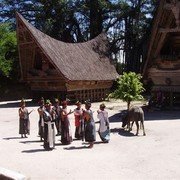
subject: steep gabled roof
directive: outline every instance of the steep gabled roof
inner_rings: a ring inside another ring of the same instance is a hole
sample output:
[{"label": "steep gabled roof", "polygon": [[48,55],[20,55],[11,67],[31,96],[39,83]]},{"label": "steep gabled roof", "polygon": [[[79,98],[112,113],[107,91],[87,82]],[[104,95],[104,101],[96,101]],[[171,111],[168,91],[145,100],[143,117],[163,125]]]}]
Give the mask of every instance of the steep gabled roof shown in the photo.
[{"label": "steep gabled roof", "polygon": [[111,64],[109,58],[105,55],[107,48],[107,38],[105,34],[101,34],[94,39],[87,42],[81,43],[66,43],[52,38],[34,27],[29,23],[17,12],[17,21],[21,21],[22,23],[27,29],[37,44],[50,61],[52,62],[65,78],[72,81],[73,80],[112,80],[117,79],[118,75],[113,64]]},{"label": "steep gabled roof", "polygon": [[150,40],[149,44],[147,57],[146,62],[144,68],[143,75],[145,75],[147,71],[148,68],[152,65],[153,61],[157,59],[162,49],[164,44],[167,43],[168,39],[175,38],[177,38],[177,36],[180,36],[180,28],[176,20],[176,10],[177,8],[177,13],[180,8],[180,3],[179,1],[175,2],[166,0],[159,0],[155,15],[153,20],[153,24],[151,32]]}]

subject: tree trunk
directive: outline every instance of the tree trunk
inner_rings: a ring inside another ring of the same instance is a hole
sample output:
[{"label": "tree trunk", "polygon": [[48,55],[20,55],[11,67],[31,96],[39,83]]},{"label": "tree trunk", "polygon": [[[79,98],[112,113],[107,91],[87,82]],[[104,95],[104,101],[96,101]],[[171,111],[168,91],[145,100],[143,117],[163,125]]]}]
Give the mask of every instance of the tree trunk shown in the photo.
[{"label": "tree trunk", "polygon": [[102,23],[103,25],[102,9],[99,4],[99,1],[97,0],[91,0],[89,1],[90,11],[90,39],[92,39],[101,33],[103,28]]},{"label": "tree trunk", "polygon": [[127,101],[127,109],[129,112],[130,106],[131,101]]}]

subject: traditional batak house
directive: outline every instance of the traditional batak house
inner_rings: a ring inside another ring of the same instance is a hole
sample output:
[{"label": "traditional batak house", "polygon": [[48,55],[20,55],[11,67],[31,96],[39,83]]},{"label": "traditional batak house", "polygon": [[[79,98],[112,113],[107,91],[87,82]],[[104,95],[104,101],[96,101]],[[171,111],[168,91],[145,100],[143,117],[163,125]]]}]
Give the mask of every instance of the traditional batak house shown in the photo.
[{"label": "traditional batak house", "polygon": [[160,0],[157,8],[153,23],[150,42],[147,56],[147,60],[145,65],[143,75],[147,82],[148,83],[153,82],[152,90],[156,96],[161,101],[166,105],[172,107],[180,102],[180,0]]},{"label": "traditional batak house", "polygon": [[118,76],[114,66],[110,61],[107,55],[108,47],[107,38],[105,34],[101,34],[94,39],[83,43],[65,43],[54,39],[38,30],[29,23],[18,13],[16,14],[17,24],[17,34],[19,54],[22,81],[28,84],[34,95],[38,95],[41,96],[49,94],[63,98],[66,98],[83,101],[89,99],[92,101],[98,101],[104,99],[107,95],[114,81]]}]

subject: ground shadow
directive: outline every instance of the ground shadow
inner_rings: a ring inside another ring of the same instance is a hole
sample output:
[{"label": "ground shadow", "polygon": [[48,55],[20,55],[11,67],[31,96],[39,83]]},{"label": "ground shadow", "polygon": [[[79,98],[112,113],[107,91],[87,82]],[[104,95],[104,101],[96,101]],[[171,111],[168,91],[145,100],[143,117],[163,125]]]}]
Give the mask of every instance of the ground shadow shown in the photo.
[{"label": "ground shadow", "polygon": [[[0,104],[0,108],[8,108],[19,107],[20,105],[20,101],[16,102],[5,102]],[[32,101],[26,101],[26,107],[31,107],[38,106],[38,103],[36,103]]]},{"label": "ground shadow", "polygon": [[121,122],[122,118],[121,113],[122,115],[121,111],[120,113],[117,113],[109,117],[109,119],[110,123]]},{"label": "ground shadow", "polygon": [[3,140],[8,140],[19,139],[23,139],[20,137],[6,137],[8,138],[3,138]]},{"label": "ground shadow", "polygon": [[122,136],[131,137],[135,136],[135,134],[129,131],[125,130],[122,128],[120,129],[119,130],[118,134]]},{"label": "ground shadow", "polygon": [[157,111],[147,112],[149,111],[145,112],[144,111],[145,121],[161,120],[175,120],[180,119],[180,115],[179,111],[174,111],[174,110],[172,111],[165,110],[161,111]]},{"label": "ground shadow", "polygon": [[102,141],[95,141],[94,144],[108,144]]},{"label": "ground shadow", "polygon": [[46,152],[46,150],[44,149],[33,149],[31,150],[24,150],[20,152],[25,153],[31,153],[42,152]]},{"label": "ground shadow", "polygon": [[114,129],[110,129],[110,133],[119,133],[120,129],[121,128],[112,128]]},{"label": "ground shadow", "polygon": [[69,150],[74,150],[85,149],[89,149],[88,146],[74,147],[76,146],[69,146],[71,147],[66,147],[62,149]]},{"label": "ground shadow", "polygon": [[111,123],[122,122],[122,118],[127,112],[127,110],[120,110],[119,113],[117,113],[109,117],[110,124]]},{"label": "ground shadow", "polygon": [[111,129],[110,132],[113,133],[117,133],[122,136],[128,136],[126,137],[135,136],[134,134],[128,131],[123,129],[124,128],[113,128],[115,129]]},{"label": "ground shadow", "polygon": [[20,143],[28,144],[29,143],[42,143],[44,141],[37,140],[34,140],[30,141],[20,141]]},{"label": "ground shadow", "polygon": [[61,143],[55,143],[55,146],[67,146]]}]

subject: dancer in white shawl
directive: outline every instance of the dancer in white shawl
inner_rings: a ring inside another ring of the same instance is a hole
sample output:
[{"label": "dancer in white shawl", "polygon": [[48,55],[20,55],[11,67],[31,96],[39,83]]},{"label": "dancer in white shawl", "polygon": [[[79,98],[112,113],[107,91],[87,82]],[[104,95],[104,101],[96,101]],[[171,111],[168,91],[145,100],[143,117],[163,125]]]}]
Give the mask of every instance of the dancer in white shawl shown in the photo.
[{"label": "dancer in white shawl", "polygon": [[96,112],[98,113],[97,116],[99,120],[100,123],[98,132],[102,141],[106,143],[108,143],[110,139],[110,133],[109,124],[108,113],[105,109],[105,105],[103,102],[100,106],[100,109]]},{"label": "dancer in white shawl", "polygon": [[45,109],[43,113],[44,127],[44,149],[47,150],[52,150],[55,146],[55,136],[54,125],[55,127],[54,123],[54,119],[55,113],[51,107],[51,103],[50,100],[47,100],[45,105]]}]

